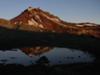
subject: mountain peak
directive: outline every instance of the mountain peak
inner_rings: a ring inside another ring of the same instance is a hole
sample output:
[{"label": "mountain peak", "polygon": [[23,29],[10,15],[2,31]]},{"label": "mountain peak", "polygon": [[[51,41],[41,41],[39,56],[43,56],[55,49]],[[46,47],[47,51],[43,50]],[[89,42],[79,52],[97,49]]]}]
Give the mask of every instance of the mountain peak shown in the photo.
[{"label": "mountain peak", "polygon": [[15,26],[19,29],[31,31],[36,31],[40,32],[38,31],[44,32],[48,32],[46,31],[51,32],[64,33],[68,33],[76,35],[87,35],[97,37],[99,37],[100,34],[99,29],[100,31],[100,26],[96,25],[97,24],[85,23],[74,23],[66,22],[62,20],[58,17],[50,13],[39,8],[28,7],[28,8],[19,15],[16,17],[10,20],[11,23],[15,25],[17,25]]},{"label": "mountain peak", "polygon": [[29,11],[31,11],[33,9],[30,5],[27,9]]},{"label": "mountain peak", "polygon": [[26,9],[30,12],[31,11],[41,11],[39,10],[43,11],[38,7],[39,8],[34,8],[30,6]]},{"label": "mountain peak", "polygon": [[53,15],[50,13],[46,11],[41,10],[43,9],[37,8],[28,7],[26,10],[16,17],[10,20],[13,24],[18,25],[22,25],[20,26],[24,25],[28,25],[32,27],[36,28],[40,30],[44,31],[48,30],[46,31],[56,31],[56,29],[59,29],[59,32],[61,28],[58,26],[62,24],[60,24],[61,22],[61,21],[58,17]]}]

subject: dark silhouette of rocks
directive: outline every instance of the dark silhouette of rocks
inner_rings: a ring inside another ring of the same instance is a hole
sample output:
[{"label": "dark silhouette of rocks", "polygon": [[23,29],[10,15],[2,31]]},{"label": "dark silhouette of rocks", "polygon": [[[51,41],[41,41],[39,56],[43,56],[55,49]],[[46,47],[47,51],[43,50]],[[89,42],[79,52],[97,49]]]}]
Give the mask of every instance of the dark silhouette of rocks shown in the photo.
[{"label": "dark silhouette of rocks", "polygon": [[36,62],[37,64],[44,65],[49,65],[50,62],[46,56],[43,56],[39,58]]}]

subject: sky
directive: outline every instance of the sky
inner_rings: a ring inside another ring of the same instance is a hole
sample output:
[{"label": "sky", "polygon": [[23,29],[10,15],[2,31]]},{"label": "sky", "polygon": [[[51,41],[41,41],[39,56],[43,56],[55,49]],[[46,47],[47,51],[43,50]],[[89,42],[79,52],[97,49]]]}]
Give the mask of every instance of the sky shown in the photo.
[{"label": "sky", "polygon": [[50,12],[55,15],[59,17],[65,21],[70,22],[90,22],[100,24],[100,0],[0,0],[0,18],[11,19],[14,17],[15,17],[20,14],[20,13],[26,9],[30,6],[37,8],[38,7],[46,11]]}]

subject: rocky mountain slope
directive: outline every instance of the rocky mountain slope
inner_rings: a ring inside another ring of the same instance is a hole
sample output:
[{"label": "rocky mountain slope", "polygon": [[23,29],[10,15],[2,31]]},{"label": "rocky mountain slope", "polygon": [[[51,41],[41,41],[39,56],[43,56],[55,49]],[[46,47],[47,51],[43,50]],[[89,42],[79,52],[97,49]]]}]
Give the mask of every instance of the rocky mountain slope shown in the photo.
[{"label": "rocky mountain slope", "polygon": [[35,8],[29,7],[28,9],[24,10],[21,14],[14,18],[10,20],[9,21],[1,18],[0,21],[0,26],[3,27],[9,28],[12,29],[16,29],[29,31],[42,32],[50,32],[63,33],[67,33],[77,35],[94,36],[92,37],[100,38],[100,25],[92,23],[86,22],[88,23],[74,23],[66,22],[60,19],[59,17],[55,16],[52,14],[39,8]]},{"label": "rocky mountain slope", "polygon": [[96,37],[100,37],[100,25],[99,25],[92,23],[72,23],[66,22],[62,20],[58,17],[53,15],[50,13],[46,11],[44,11],[39,8],[35,8],[29,7],[29,8],[22,12],[21,14],[14,18],[9,21],[16,26],[13,27],[15,27],[22,30],[36,31],[39,32],[50,32],[65,33],[70,33],[76,35],[83,35]]}]

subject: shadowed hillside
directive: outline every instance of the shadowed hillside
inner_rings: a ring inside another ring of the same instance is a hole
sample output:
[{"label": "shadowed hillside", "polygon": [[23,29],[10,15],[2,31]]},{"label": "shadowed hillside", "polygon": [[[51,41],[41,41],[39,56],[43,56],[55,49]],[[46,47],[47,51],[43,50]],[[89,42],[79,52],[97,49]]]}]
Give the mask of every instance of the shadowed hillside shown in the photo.
[{"label": "shadowed hillside", "polygon": [[0,31],[0,36],[1,34],[0,41],[0,46],[1,50],[3,48],[17,48],[37,46],[47,46],[56,47],[54,46],[61,47],[67,47],[81,49],[92,52],[92,51],[97,52],[95,51],[99,51],[100,47],[99,48],[100,40],[100,39],[92,37],[85,36],[83,35],[79,36],[73,35],[66,33],[59,33],[43,32],[44,33],[38,32],[34,32],[26,31],[9,29],[3,28],[1,26]]}]

